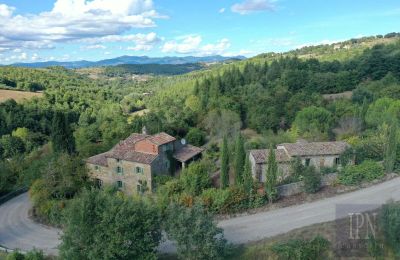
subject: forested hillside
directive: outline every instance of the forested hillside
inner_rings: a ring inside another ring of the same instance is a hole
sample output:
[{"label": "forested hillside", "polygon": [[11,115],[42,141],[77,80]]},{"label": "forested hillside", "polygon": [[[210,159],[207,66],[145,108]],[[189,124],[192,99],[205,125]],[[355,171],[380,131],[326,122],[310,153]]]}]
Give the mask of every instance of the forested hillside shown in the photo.
[{"label": "forested hillside", "polygon": [[[17,186],[29,185],[42,173],[44,165],[72,162],[105,151],[133,132],[140,132],[144,125],[152,133],[163,131],[178,137],[186,137],[191,144],[206,145],[209,149],[205,157],[216,165],[222,137],[227,137],[229,147],[233,147],[233,140],[241,132],[245,135],[243,142],[246,148],[266,148],[279,142],[291,142],[301,137],[312,140],[347,140],[362,153],[360,158],[382,159],[384,139],[390,122],[399,117],[400,82],[400,41],[390,44],[378,45],[365,49],[361,54],[342,61],[321,61],[317,59],[301,59],[297,57],[261,58],[222,65],[178,76],[154,77],[143,83],[122,78],[109,79],[93,79],[64,68],[32,69],[0,67],[0,80],[6,88],[28,90],[44,90],[44,97],[19,104],[11,100],[0,104],[0,145],[1,171],[0,192],[4,192]],[[338,93],[351,90],[353,97],[327,101],[322,94]],[[140,117],[129,118],[130,113],[145,108],[151,111]],[[72,158],[56,155],[60,152],[71,154]],[[71,174],[78,165],[74,164],[71,169]]]}]

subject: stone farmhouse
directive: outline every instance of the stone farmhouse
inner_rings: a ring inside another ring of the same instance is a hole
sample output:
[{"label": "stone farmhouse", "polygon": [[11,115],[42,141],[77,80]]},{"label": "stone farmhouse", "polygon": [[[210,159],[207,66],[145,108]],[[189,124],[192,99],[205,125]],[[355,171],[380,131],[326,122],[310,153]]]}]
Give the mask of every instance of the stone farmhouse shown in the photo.
[{"label": "stone farmhouse", "polygon": [[160,133],[153,135],[147,135],[144,130],[143,134],[133,134],[113,147],[110,151],[88,158],[86,162],[91,176],[96,182],[97,186],[110,185],[114,185],[127,194],[151,192],[154,188],[152,184],[155,176],[160,175],[173,175],[192,161],[196,160],[200,157],[204,149],[187,144],[184,140],[180,141],[173,137],[165,133]]},{"label": "stone farmhouse", "polygon": [[[344,153],[347,148],[350,147],[347,143],[342,141],[326,142],[308,142],[304,140],[300,140],[295,143],[286,143],[277,145],[277,148],[273,150],[276,156],[276,160],[278,164],[278,169],[281,178],[287,177],[290,173],[292,160],[299,158],[304,166],[314,166],[318,171],[325,167],[340,167],[340,155]],[[251,165],[253,178],[260,182],[265,182],[265,176],[267,169],[267,165],[269,150],[267,149],[262,149],[260,150],[251,150],[249,154],[249,158]]]}]

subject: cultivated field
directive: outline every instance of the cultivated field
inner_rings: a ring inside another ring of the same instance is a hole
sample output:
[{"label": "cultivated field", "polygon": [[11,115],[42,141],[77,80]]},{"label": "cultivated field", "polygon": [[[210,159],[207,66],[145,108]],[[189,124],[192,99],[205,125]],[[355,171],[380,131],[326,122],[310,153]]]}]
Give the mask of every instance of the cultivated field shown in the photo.
[{"label": "cultivated field", "polygon": [[34,97],[42,97],[43,95],[43,93],[26,92],[22,91],[6,90],[4,90],[0,89],[0,102],[3,102],[9,99],[13,99],[18,102],[20,102],[24,100],[33,98]]}]

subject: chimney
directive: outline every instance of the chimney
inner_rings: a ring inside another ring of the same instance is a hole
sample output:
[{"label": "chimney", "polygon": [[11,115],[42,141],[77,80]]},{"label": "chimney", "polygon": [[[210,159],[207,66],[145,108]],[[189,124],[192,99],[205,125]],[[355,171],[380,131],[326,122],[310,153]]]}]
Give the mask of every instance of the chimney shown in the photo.
[{"label": "chimney", "polygon": [[146,126],[143,126],[142,130],[142,134],[147,135],[147,130]]}]

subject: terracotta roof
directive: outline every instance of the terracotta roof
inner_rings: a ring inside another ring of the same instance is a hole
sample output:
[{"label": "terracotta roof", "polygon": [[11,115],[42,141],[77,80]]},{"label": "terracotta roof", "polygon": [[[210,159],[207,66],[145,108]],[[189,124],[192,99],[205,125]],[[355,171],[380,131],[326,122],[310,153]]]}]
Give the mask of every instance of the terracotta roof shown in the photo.
[{"label": "terracotta roof", "polygon": [[148,140],[153,143],[157,145],[162,145],[168,143],[169,143],[176,140],[177,139],[163,132],[147,137],[147,141]]},{"label": "terracotta roof", "polygon": [[204,149],[194,146],[188,144],[184,146],[173,154],[173,157],[179,161],[184,162],[185,162],[204,151]]},{"label": "terracotta roof", "polygon": [[[256,163],[258,164],[265,163],[267,162],[270,150],[268,149],[260,149],[258,150],[251,150],[250,153],[253,157],[254,158]],[[289,162],[291,159],[283,149],[274,149],[276,157],[276,161],[279,162]]]},{"label": "terracotta roof", "polygon": [[106,167],[108,166],[107,161],[106,153],[102,153],[91,157],[85,161],[91,164],[98,165]]},{"label": "terracotta roof", "polygon": [[337,155],[342,153],[350,146],[346,142],[340,141],[336,141],[332,142],[309,142],[311,143],[304,142],[290,143],[286,143],[279,145],[284,147],[290,156],[304,156],[327,155]]},{"label": "terracotta roof", "polygon": [[121,152],[117,151],[112,154],[106,155],[107,158],[113,158],[123,160],[125,161],[136,162],[144,164],[151,164],[152,161],[158,157],[158,155],[156,154],[151,154],[134,151],[127,151]]}]

